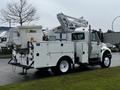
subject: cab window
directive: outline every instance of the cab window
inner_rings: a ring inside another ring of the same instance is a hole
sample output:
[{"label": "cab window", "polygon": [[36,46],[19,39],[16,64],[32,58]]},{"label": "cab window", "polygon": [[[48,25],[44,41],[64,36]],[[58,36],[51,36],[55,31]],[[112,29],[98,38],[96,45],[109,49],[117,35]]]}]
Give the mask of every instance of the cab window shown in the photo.
[{"label": "cab window", "polygon": [[73,33],[72,36],[72,40],[84,40],[85,38],[85,37],[84,33]]},{"label": "cab window", "polygon": [[91,37],[91,41],[97,42],[98,41],[96,33],[93,32]]}]

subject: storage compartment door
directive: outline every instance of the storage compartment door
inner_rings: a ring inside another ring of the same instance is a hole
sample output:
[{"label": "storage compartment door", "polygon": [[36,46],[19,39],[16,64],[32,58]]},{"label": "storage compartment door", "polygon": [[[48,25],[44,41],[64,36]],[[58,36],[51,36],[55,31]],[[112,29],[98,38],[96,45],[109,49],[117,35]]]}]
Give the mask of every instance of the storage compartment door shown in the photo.
[{"label": "storage compartment door", "polygon": [[83,43],[82,46],[82,52],[83,50],[82,57],[82,63],[89,63],[88,60],[88,44],[87,43]]},{"label": "storage compartment door", "polygon": [[40,46],[38,46],[34,47],[35,51],[34,52],[34,61],[35,59],[34,66],[36,68],[40,68],[49,67],[49,62],[48,64],[49,60],[48,48],[48,44],[46,43],[40,43]]}]

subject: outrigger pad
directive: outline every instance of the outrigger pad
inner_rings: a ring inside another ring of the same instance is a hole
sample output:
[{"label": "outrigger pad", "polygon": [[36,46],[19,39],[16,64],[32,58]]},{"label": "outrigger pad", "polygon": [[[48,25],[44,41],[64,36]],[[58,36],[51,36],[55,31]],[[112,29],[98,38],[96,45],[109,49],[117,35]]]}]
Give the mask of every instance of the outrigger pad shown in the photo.
[{"label": "outrigger pad", "polygon": [[27,70],[29,69],[24,69],[23,67],[23,71],[20,73],[18,74],[23,75],[27,75]]}]

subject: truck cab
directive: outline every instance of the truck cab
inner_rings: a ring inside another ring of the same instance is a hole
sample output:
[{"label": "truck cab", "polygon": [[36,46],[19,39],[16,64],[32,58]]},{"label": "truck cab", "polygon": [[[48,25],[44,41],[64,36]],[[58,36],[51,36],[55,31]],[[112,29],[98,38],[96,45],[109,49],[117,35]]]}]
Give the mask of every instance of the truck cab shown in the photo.
[{"label": "truck cab", "polygon": [[91,65],[95,65],[98,64],[102,66],[100,67],[109,67],[111,63],[111,59],[112,55],[111,56],[111,51],[105,44],[101,42],[97,33],[97,31],[89,29],[88,28],[84,29],[78,28],[77,30],[73,32],[71,36],[72,36],[72,41],[74,42],[76,61],[78,63],[86,63]]}]

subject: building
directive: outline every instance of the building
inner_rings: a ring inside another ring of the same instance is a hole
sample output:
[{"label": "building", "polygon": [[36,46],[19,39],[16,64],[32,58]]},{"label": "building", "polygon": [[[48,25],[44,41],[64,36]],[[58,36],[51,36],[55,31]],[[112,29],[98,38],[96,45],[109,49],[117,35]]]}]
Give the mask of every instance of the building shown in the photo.
[{"label": "building", "polygon": [[111,45],[115,45],[120,52],[120,32],[112,32],[110,33],[104,33],[103,36],[103,42],[110,45],[111,43]]},{"label": "building", "polygon": [[10,27],[0,27],[0,33],[4,31],[9,31],[10,29]]},{"label": "building", "polygon": [[116,44],[120,44],[120,32],[113,32],[109,33],[104,33],[103,36],[103,42],[106,43],[110,43],[116,45]]}]

